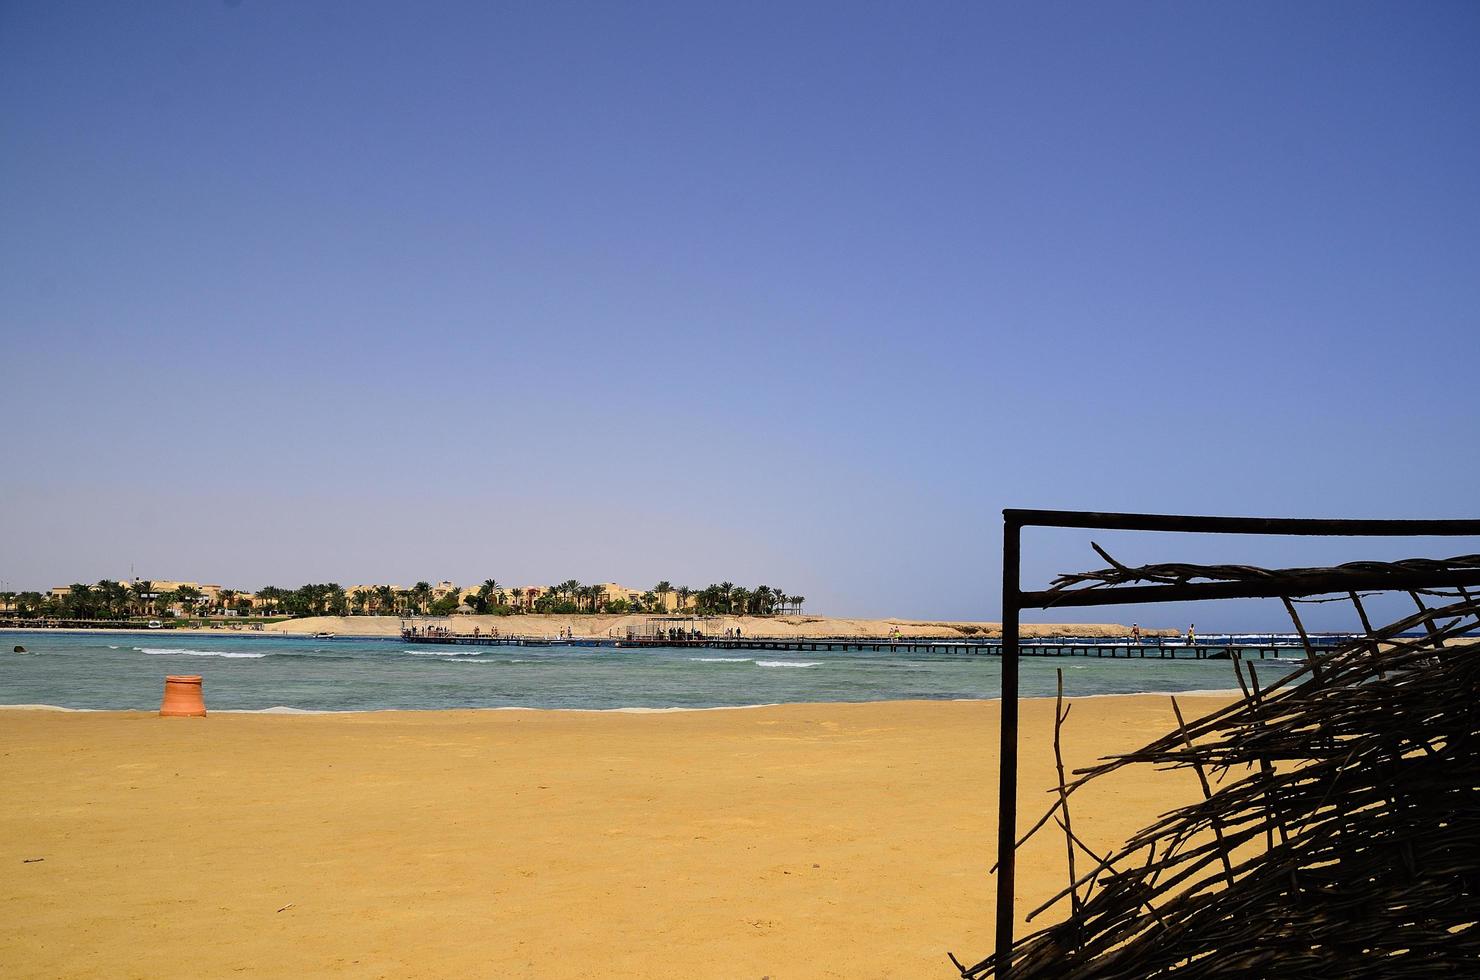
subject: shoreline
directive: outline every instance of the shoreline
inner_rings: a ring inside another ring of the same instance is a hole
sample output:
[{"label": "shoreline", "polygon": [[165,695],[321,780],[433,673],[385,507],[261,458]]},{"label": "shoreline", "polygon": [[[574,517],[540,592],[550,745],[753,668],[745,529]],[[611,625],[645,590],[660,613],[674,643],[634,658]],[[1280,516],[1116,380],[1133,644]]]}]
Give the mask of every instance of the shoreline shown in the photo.
[{"label": "shoreline", "polygon": [[[637,706],[606,708],[552,708],[510,705],[439,708],[305,709],[279,705],[258,709],[209,709],[209,715],[412,715],[416,716],[468,712],[522,712],[588,714],[674,714],[696,712],[737,711],[790,707],[824,707],[836,705],[920,705],[943,704],[997,704],[1001,697],[986,698],[894,699],[858,701],[804,701],[733,705],[654,707]],[[1158,697],[1236,697],[1242,694],[1237,688],[1164,691],[1111,692],[1065,696],[1065,702],[1095,699]],[[147,717],[156,715],[158,711],[151,709],[78,708],[47,704],[0,704],[0,711],[23,711],[69,713],[112,714],[131,717]],[[1054,697],[1019,697],[1020,703],[1056,701]]]}]

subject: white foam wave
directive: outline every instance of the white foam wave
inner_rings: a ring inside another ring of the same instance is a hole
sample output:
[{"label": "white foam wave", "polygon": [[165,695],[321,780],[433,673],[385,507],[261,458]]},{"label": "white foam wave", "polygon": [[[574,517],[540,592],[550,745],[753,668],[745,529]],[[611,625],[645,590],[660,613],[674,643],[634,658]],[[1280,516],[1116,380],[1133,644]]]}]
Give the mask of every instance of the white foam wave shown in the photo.
[{"label": "white foam wave", "polygon": [[200,650],[181,648],[153,648],[133,647],[135,651],[151,655],[181,655],[203,657],[219,657],[231,659],[258,659],[268,656],[264,653],[236,652]]},{"label": "white foam wave", "polygon": [[740,657],[733,658],[729,657],[695,657],[688,659],[692,662],[709,663],[747,663],[752,661],[752,658]]},{"label": "white foam wave", "polygon": [[120,648],[120,647],[116,645],[108,645],[108,649],[115,650],[121,649]]},{"label": "white foam wave", "polygon": [[449,657],[474,657],[482,655],[485,651],[477,650],[423,651],[404,650],[403,652],[411,656],[444,658]]},{"label": "white foam wave", "polygon": [[756,660],[756,665],[760,667],[795,668],[810,668],[820,666],[822,662],[802,662],[780,661],[770,661]]},{"label": "white foam wave", "polygon": [[253,714],[276,715],[313,715],[351,713],[343,711],[312,709],[304,709],[282,705],[260,709],[212,709],[212,714]]}]

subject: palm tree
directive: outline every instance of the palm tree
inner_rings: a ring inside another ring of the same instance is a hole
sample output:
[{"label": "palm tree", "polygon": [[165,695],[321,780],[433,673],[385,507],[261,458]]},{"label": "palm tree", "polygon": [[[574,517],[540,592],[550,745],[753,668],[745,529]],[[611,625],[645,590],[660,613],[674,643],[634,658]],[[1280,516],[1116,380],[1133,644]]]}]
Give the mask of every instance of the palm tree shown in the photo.
[{"label": "palm tree", "polygon": [[105,580],[100,580],[95,588],[100,596],[104,612],[110,618],[118,619],[127,616],[128,592],[127,588],[117,581]]},{"label": "palm tree", "polygon": [[93,607],[93,601],[90,587],[81,583],[74,583],[68,587],[67,595],[62,599],[63,608],[66,614],[76,618],[91,618]]},{"label": "palm tree", "polygon": [[524,594],[524,589],[516,587],[511,590],[512,597],[513,595],[515,607],[518,611],[523,612],[524,608],[522,601]]},{"label": "palm tree", "polygon": [[486,612],[491,599],[496,597],[500,587],[494,578],[488,578],[483,582],[478,591],[474,605],[476,610],[481,613]]},{"label": "palm tree", "polygon": [[418,581],[409,592],[409,597],[419,612],[425,614],[427,605],[430,601],[432,596],[432,588],[429,582],[423,581]]},{"label": "palm tree", "polygon": [[180,587],[176,592],[174,598],[180,605],[184,614],[190,614],[194,606],[203,599],[203,594],[193,586],[186,585]]},{"label": "palm tree", "polygon": [[397,608],[397,595],[395,589],[388,585],[375,587],[374,594],[376,605],[376,614],[381,615],[390,615],[395,613]]},{"label": "palm tree", "polygon": [[667,597],[673,591],[673,587],[670,582],[666,580],[662,580],[657,583],[651,591],[662,600],[665,612],[667,605]]},{"label": "palm tree", "polygon": [[128,588],[136,603],[136,611],[141,614],[149,612],[150,596],[153,592],[153,583],[148,580],[137,580]]},{"label": "palm tree", "polygon": [[789,597],[793,606],[794,613],[800,614],[802,605],[805,601],[805,597],[798,595],[794,595]]},{"label": "palm tree", "polygon": [[262,588],[257,592],[259,599],[264,600],[267,610],[275,613],[281,611],[283,605],[289,594],[286,590],[268,585]]},{"label": "palm tree", "polygon": [[726,614],[731,612],[731,600],[734,589],[734,585],[727,581],[719,584],[719,595],[723,604],[723,610]]},{"label": "palm tree", "polygon": [[687,606],[689,598],[694,594],[694,590],[687,586],[680,586],[676,591],[678,599],[678,608],[680,612]]},{"label": "palm tree", "polygon": [[758,615],[769,615],[773,612],[774,592],[769,586],[761,585],[754,590],[752,596],[753,612]]},{"label": "palm tree", "polygon": [[0,592],[0,604],[3,604],[4,611],[11,611],[18,593],[11,591]]}]

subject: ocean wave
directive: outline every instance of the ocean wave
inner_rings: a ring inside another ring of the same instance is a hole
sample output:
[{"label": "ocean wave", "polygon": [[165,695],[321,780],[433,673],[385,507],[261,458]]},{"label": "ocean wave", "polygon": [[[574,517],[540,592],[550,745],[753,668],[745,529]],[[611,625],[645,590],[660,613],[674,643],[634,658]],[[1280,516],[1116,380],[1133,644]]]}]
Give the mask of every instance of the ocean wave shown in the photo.
[{"label": "ocean wave", "polygon": [[411,656],[444,658],[451,657],[474,657],[483,655],[485,651],[479,650],[470,650],[426,651],[404,650],[403,653]]},{"label": "ocean wave", "polygon": [[153,648],[133,647],[135,651],[151,655],[181,655],[203,657],[219,657],[231,659],[260,659],[269,655],[265,653],[235,652],[220,651],[198,650],[183,648]]},{"label": "ocean wave", "polygon": [[690,657],[690,662],[709,663],[747,663],[752,661],[752,658],[740,657],[736,658],[726,657],[702,657],[694,658]]},{"label": "ocean wave", "polygon": [[780,661],[772,661],[756,660],[756,666],[769,668],[773,667],[784,668],[808,668],[820,666],[822,662],[802,662]]},{"label": "ocean wave", "polygon": [[280,705],[259,709],[212,709],[212,714],[253,714],[276,715],[309,715],[353,713],[346,710],[316,709],[306,709]]}]

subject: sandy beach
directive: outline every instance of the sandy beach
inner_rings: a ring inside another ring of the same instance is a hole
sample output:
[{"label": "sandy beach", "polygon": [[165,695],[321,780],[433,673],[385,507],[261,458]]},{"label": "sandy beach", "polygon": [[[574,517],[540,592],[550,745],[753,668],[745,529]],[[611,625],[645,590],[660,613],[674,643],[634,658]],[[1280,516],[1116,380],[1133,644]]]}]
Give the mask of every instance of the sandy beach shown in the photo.
[{"label": "sandy beach", "polygon": [[[147,713],[0,711],[0,915],[0,972],[9,977],[224,976],[265,975],[752,978],[953,976],[945,950],[966,958],[987,953],[992,938],[997,702],[887,702],[675,712],[472,711],[299,715],[217,713],[206,719],[162,719]],[[1197,790],[1194,777],[1175,773],[1113,780],[1075,797],[1075,828],[1093,847],[1107,846]],[[1151,695],[1076,699],[1065,736],[1071,766],[1141,743],[1173,724],[1167,697]],[[1053,782],[1052,701],[1023,704],[1023,819],[1041,813]],[[1062,840],[1055,835],[1033,843],[1019,857],[1020,910],[1025,911],[1062,886]],[[1183,696],[1184,710],[1197,715],[1225,702],[1222,696]]]}]

